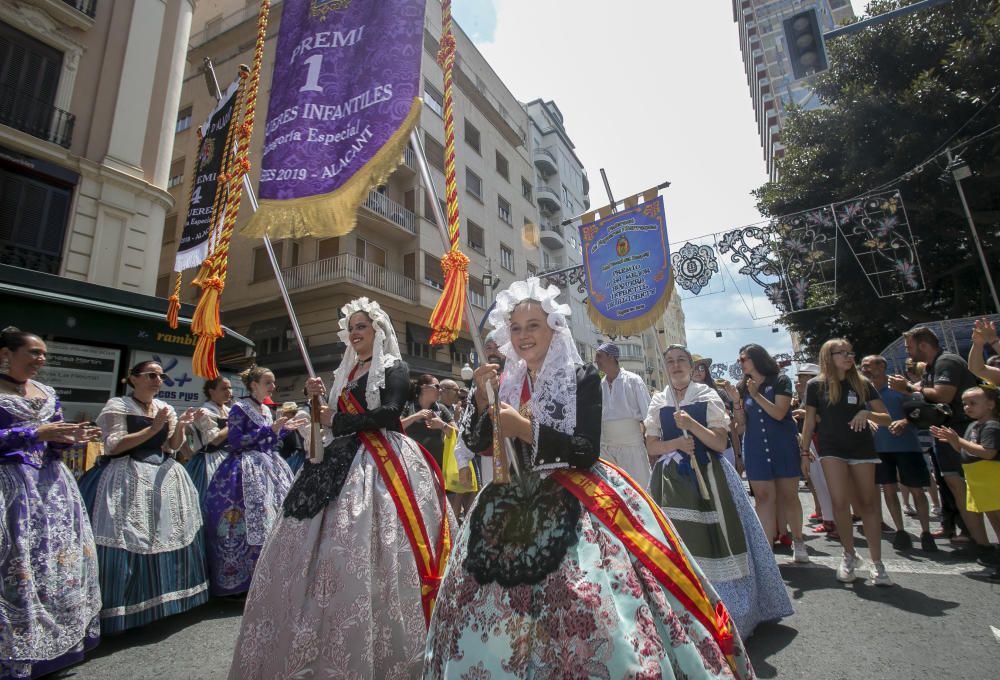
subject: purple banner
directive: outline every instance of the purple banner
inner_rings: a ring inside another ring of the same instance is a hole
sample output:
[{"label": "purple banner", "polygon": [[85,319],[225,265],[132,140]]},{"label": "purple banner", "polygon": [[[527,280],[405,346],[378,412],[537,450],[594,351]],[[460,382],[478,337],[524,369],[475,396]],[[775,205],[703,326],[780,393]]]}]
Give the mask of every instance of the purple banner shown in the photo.
[{"label": "purple banner", "polygon": [[409,128],[416,122],[424,23],[424,0],[285,0],[283,8],[266,122],[259,194],[263,210],[267,203],[325,196],[338,191],[363,169],[370,178],[362,178],[362,191],[353,185],[344,197],[353,211],[375,181],[392,171],[401,158]]}]

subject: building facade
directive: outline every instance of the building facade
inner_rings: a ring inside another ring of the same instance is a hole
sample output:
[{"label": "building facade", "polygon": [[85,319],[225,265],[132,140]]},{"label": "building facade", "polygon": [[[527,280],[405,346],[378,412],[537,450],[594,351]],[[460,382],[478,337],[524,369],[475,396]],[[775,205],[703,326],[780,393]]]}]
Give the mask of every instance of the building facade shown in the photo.
[{"label": "building facade", "polygon": [[[564,224],[588,210],[591,204],[589,196],[590,185],[587,173],[575,152],[575,146],[566,132],[563,115],[554,102],[537,99],[526,104],[530,127],[531,152],[535,170],[535,199],[538,209],[538,231],[543,270],[550,271],[582,265],[582,248],[578,233],[579,220]],[[598,336],[588,317],[584,293],[568,285],[559,300],[571,306],[570,326],[581,356],[588,361],[592,361]]]},{"label": "building facade", "polygon": [[[433,199],[421,182],[412,148],[385,185],[373,190],[359,210],[355,231],[340,238],[285,240],[274,243],[315,370],[326,375],[339,363],[344,348],[337,338],[339,308],[351,299],[365,295],[380,302],[393,320],[403,354],[413,374],[456,375],[470,358],[473,343],[466,332],[452,346],[430,346],[428,320],[444,285],[439,259],[445,250],[430,207]],[[482,283],[487,272],[501,288],[540,271],[542,253],[525,234],[525,225],[539,221],[535,193],[535,167],[529,145],[527,113],[460,28],[456,27],[455,106],[457,171],[463,250],[470,258],[470,293],[478,322],[492,303],[496,289]],[[173,258],[189,198],[187,194],[196,148],[195,126],[204,121],[215,104],[203,78],[202,59],[212,58],[223,89],[236,78],[239,65],[251,62],[258,3],[241,0],[202,0],[195,12],[177,123],[175,152],[170,173],[176,208],[168,214],[156,293],[169,296]],[[221,303],[224,322],[256,341],[259,363],[276,371],[280,398],[298,398],[306,375],[263,245],[236,235],[232,241],[227,286]],[[435,60],[441,33],[439,1],[427,0],[422,60],[423,108],[418,129],[438,193],[444,188],[443,75]],[[281,2],[274,2],[266,43],[257,112],[258,126],[250,144],[251,176],[255,178],[259,171],[275,45],[280,23]],[[249,219],[249,202],[243,201],[237,229]],[[193,301],[193,291],[186,287],[182,300]]]},{"label": "building facade", "polygon": [[773,181],[778,178],[777,162],[783,155],[783,147],[780,140],[780,131],[790,106],[808,110],[822,105],[809,85],[809,78],[795,81],[784,34],[783,21],[790,16],[809,8],[816,8],[821,28],[825,32],[856,17],[849,0],[732,0],[734,22],[738,25],[740,45],[763,152],[769,177]]},{"label": "building facade", "polygon": [[167,190],[188,37],[196,0],[136,0],[127,3],[104,0],[4,0],[0,5],[0,191],[0,263],[143,294],[153,294],[164,218],[174,203]]}]

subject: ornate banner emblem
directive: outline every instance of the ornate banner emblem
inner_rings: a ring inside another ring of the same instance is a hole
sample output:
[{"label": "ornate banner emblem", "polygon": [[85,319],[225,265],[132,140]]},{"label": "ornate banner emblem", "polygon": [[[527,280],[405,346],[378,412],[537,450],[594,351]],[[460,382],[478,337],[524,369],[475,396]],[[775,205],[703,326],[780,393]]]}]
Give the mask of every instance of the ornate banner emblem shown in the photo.
[{"label": "ornate banner emblem", "polygon": [[410,132],[419,120],[421,55],[423,51],[424,0],[286,0],[283,4],[263,146],[258,209],[241,233],[249,237],[291,238],[337,236],[352,231],[358,207],[374,186],[384,181],[402,160]]},{"label": "ornate banner emblem", "polygon": [[665,311],[672,290],[669,247],[662,197],[646,195],[644,202],[594,221],[585,220],[580,229],[583,251],[584,269],[589,297],[588,312],[593,323],[604,333],[610,335],[631,335],[650,327],[658,316]]},{"label": "ornate banner emblem", "polygon": [[673,256],[673,273],[674,279],[678,286],[696,296],[702,293],[708,286],[713,277],[720,272],[719,265],[714,248],[708,245],[699,245],[692,242],[686,242]]}]

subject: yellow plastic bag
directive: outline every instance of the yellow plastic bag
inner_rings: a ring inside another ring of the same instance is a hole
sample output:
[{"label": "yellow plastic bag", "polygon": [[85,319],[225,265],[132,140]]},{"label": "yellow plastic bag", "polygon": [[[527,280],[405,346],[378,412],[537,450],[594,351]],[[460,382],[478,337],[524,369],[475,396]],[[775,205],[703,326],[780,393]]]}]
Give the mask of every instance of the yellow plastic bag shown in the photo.
[{"label": "yellow plastic bag", "polygon": [[461,484],[455,451],[457,444],[457,434],[455,430],[449,427],[444,430],[443,472],[446,491],[454,493],[466,493],[479,491],[474,468],[469,464],[471,475],[471,483],[467,485]]},{"label": "yellow plastic bag", "polygon": [[987,512],[1000,510],[1000,462],[987,460],[963,464],[967,488],[967,510],[974,512]]}]

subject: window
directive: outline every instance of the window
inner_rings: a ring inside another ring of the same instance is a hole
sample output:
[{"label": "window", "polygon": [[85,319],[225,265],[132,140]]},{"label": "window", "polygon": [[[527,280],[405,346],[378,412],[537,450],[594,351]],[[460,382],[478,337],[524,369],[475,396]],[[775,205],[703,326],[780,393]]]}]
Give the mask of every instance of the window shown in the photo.
[{"label": "window", "polygon": [[503,268],[512,273],[515,273],[514,258],[513,251],[508,247],[501,244],[500,249],[500,263]]},{"label": "window", "polygon": [[[265,248],[262,246],[254,249],[253,254],[253,269],[251,282],[254,283],[269,280],[274,278],[274,271]],[[273,244],[276,258],[279,263],[282,261],[283,243],[278,242]]]},{"label": "window", "polygon": [[178,186],[183,183],[183,173],[173,175],[168,179],[167,188],[170,189]]},{"label": "window", "polygon": [[443,95],[425,79],[424,82],[424,104],[439,116],[443,118]]},{"label": "window", "polygon": [[191,127],[192,121],[192,106],[188,106],[179,112],[175,129],[175,133],[179,133]]},{"label": "window", "polygon": [[416,253],[408,253],[403,256],[403,275],[407,278],[414,280],[416,279]]},{"label": "window", "polygon": [[431,345],[412,339],[408,339],[407,345],[408,353],[410,356],[428,359],[433,359],[434,355],[434,350]]},{"label": "window", "polygon": [[533,188],[531,183],[526,179],[522,177],[522,195],[529,203],[533,203]]},{"label": "window", "polygon": [[466,168],[466,192],[482,202],[482,180],[478,175],[468,168]]},{"label": "window", "polygon": [[495,154],[496,171],[500,176],[509,181],[509,164],[507,159],[497,150]]},{"label": "window", "polygon": [[424,283],[442,291],[444,284],[444,277],[441,268],[441,264],[439,259],[429,254],[424,253]]},{"label": "window", "polygon": [[425,152],[429,164],[443,172],[444,172],[444,147],[435,139],[429,134],[425,132]]},{"label": "window", "polygon": [[339,237],[334,237],[321,240],[318,243],[317,259],[321,260],[331,258],[337,256],[339,253]]},{"label": "window", "polygon": [[356,254],[359,259],[375,264],[384,268],[386,265],[386,251],[383,249],[369,242],[359,238],[356,242]]},{"label": "window", "polygon": [[163,233],[161,243],[164,245],[174,242],[177,236],[176,231],[177,231],[178,215],[177,213],[173,213],[165,218]]},{"label": "window", "polygon": [[[430,198],[430,192],[424,192],[424,216],[429,222],[434,223],[435,219]],[[443,199],[439,199],[439,203],[442,215],[447,219],[447,210],[445,201]]]},{"label": "window", "polygon": [[467,243],[469,248],[481,254],[485,254],[485,234],[483,228],[478,225],[471,220],[467,220]]},{"label": "window", "polygon": [[511,204],[501,196],[498,195],[498,215],[502,221],[509,225],[512,225]]},{"label": "window", "polygon": [[526,268],[527,276],[529,277],[536,276],[538,272],[536,265],[530,262],[526,262]]},{"label": "window", "polygon": [[464,138],[467,144],[471,147],[478,153],[481,155],[481,147],[480,134],[479,130],[466,119],[464,124],[465,126],[465,131]]},{"label": "window", "polygon": [[72,193],[69,189],[49,184],[31,177],[11,172],[0,165],[0,246],[0,262],[11,265],[52,274],[59,273]]},{"label": "window", "polygon": [[470,277],[469,280],[469,288],[468,288],[470,300],[473,304],[481,308],[486,309],[486,304],[485,287],[480,279]]}]

